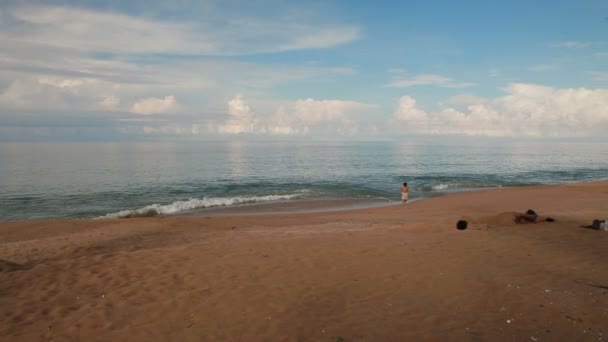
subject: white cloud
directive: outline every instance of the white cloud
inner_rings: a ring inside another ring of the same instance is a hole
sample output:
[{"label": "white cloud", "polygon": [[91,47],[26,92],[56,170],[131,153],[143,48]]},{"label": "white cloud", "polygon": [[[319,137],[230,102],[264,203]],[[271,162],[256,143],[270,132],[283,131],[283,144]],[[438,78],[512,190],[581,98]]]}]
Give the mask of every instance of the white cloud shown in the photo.
[{"label": "white cloud", "polygon": [[341,26],[307,22],[303,19],[291,16],[288,20],[277,20],[273,18],[241,17],[231,13],[229,20],[224,21],[216,19],[225,17],[226,13],[202,13],[196,20],[162,21],[119,13],[81,8],[38,5],[34,6],[18,6],[7,11],[19,25],[3,25],[3,30],[0,34],[0,46],[16,48],[25,48],[34,46],[59,48],[69,50],[123,54],[141,54],[160,53],[164,54],[233,55],[264,53],[294,50],[326,48],[354,41],[361,36],[359,28],[352,26]]},{"label": "white cloud", "polygon": [[120,100],[118,97],[114,96],[108,96],[103,99],[103,100],[99,102],[99,104],[103,109],[112,110],[117,109],[118,105],[120,104]]},{"label": "white cloud", "polygon": [[67,88],[76,89],[84,85],[87,80],[85,79],[61,79],[45,77],[40,77],[38,80],[40,84],[44,84],[49,85],[60,88]]},{"label": "white cloud", "polygon": [[451,78],[435,74],[420,74],[414,76],[410,78],[400,77],[393,78],[393,80],[387,85],[390,87],[409,87],[423,85],[430,85],[442,87],[453,88],[463,88],[473,86],[476,84],[474,83],[467,83],[457,82]]},{"label": "white cloud", "polygon": [[417,108],[416,101],[413,97],[408,96],[404,96],[399,99],[397,111],[394,114],[395,119],[402,121],[413,122],[419,124],[423,124],[428,120],[428,116],[426,112]]},{"label": "white cloud", "polygon": [[250,108],[248,104],[243,99],[242,94],[238,94],[228,102],[228,111],[231,116],[238,118],[247,118],[251,117],[253,113],[252,113]]},{"label": "white cloud", "polygon": [[171,95],[163,98],[149,98],[143,99],[135,103],[131,108],[131,112],[139,114],[153,114],[172,113],[177,110],[177,105],[176,101],[175,96]]},{"label": "white cloud", "polygon": [[242,95],[238,94],[228,102],[228,110],[229,118],[218,124],[211,124],[210,131],[222,134],[238,134],[247,133],[261,135],[295,135],[336,133],[343,135],[353,134],[358,131],[358,124],[353,116],[363,112],[373,110],[375,106],[354,101],[302,99],[278,107],[273,114],[259,113],[254,112]]},{"label": "white cloud", "polygon": [[67,109],[90,109],[95,107],[100,100],[100,96],[107,92],[103,91],[104,86],[100,82],[90,79],[70,79],[44,76],[42,77],[22,77],[10,80],[8,86],[0,95],[0,109],[6,108],[11,109],[44,109],[48,110]]},{"label": "white cloud", "polygon": [[73,50],[121,53],[174,53],[180,51],[184,53],[213,53],[217,51],[217,47],[205,36],[198,37],[193,26],[188,24],[158,22],[116,13],[99,11],[70,7],[34,6],[21,6],[12,9],[11,14],[20,24],[4,32],[0,37],[0,42],[11,43],[16,41],[33,45],[56,47]]},{"label": "white cloud", "polygon": [[228,114],[231,116],[225,122],[219,125],[217,129],[219,133],[226,134],[231,134],[252,133],[256,128],[255,126],[257,121],[254,114],[246,101],[241,94],[238,94],[228,102]]},{"label": "white cloud", "polygon": [[[327,48],[355,40],[361,36],[360,29],[353,25],[337,24],[312,16],[307,17],[291,8],[274,9],[276,16],[258,14],[228,13],[220,6],[201,6],[197,0],[193,6],[203,11],[189,14],[178,21],[149,16],[156,8],[148,8],[138,13],[138,6],[132,6],[130,14],[67,6],[28,5],[18,2],[2,7],[0,39],[0,114],[15,110],[30,111],[44,109],[49,112],[68,111],[81,112],[91,110],[100,111],[148,113],[178,112],[182,118],[197,111],[201,121],[213,120],[224,103],[219,99],[243,90],[268,96],[269,89],[279,84],[314,78],[322,78],[353,74],[357,70],[341,66],[324,66],[316,64],[288,65],[252,63],[216,58],[201,58],[173,59],[174,55],[199,55],[214,56],[280,52],[290,50]],[[155,98],[160,94],[172,94],[173,98]],[[179,107],[174,101],[179,98]]]},{"label": "white cloud", "polygon": [[507,95],[494,99],[490,99],[469,105],[465,111],[460,111],[453,108],[444,108],[434,112],[427,112],[418,107],[414,99],[409,96],[402,97],[393,116],[396,121],[405,122],[401,130],[421,134],[450,134],[484,136],[502,136],[515,137],[519,136],[538,137],[587,137],[602,136],[608,127],[608,89],[597,89],[575,88],[561,89],[531,84],[513,84],[505,89]]},{"label": "white cloud", "polygon": [[355,27],[339,27],[333,28],[322,33],[310,27],[305,30],[309,32],[304,32],[291,41],[278,47],[278,50],[285,51],[307,49],[317,49],[330,47],[340,45],[354,41],[360,38],[361,34],[359,29]]},{"label": "white cloud", "polygon": [[337,100],[315,100],[311,98],[301,100],[297,100],[295,103],[295,114],[298,119],[305,124],[310,125],[317,125],[323,123],[348,123],[350,120],[348,116],[348,112],[359,110],[366,106],[358,102]]},{"label": "white cloud", "polygon": [[269,121],[263,132],[270,135],[295,136],[300,135],[304,135],[309,133],[309,129],[307,126],[298,124],[295,119],[293,114],[286,111],[284,107],[280,106],[277,110],[275,114]]},{"label": "white cloud", "polygon": [[[68,58],[62,63],[62,58],[52,56],[47,60],[44,54],[27,54],[21,60],[16,58],[9,64],[0,63],[0,112],[9,108],[13,109],[30,110],[42,108],[52,111],[67,109],[75,111],[94,110],[130,112],[134,103],[157,94],[170,93],[180,100],[179,114],[197,112],[210,118],[226,104],[219,100],[236,91],[261,92],[281,84],[315,78],[330,78],[355,72],[353,69],[341,67],[328,67],[312,65],[295,66],[283,65],[261,65],[245,62],[212,60],[175,62],[168,64],[139,65],[118,61],[100,61],[84,58]],[[82,70],[81,74],[68,69]],[[113,98],[120,100],[114,103]]]},{"label": "white cloud", "polygon": [[293,130],[307,134],[309,133],[313,134],[318,133],[331,135],[336,134],[344,136],[350,136],[358,133],[360,129],[359,127],[362,123],[361,116],[369,113],[376,109],[376,106],[360,102],[343,100],[318,100],[310,98],[295,101],[292,107],[293,118],[292,125]]}]

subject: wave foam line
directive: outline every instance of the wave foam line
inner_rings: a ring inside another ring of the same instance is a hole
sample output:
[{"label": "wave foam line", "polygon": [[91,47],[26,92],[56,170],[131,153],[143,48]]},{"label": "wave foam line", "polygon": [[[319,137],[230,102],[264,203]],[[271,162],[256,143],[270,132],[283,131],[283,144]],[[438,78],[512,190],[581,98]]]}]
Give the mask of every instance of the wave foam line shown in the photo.
[{"label": "wave foam line", "polygon": [[443,190],[448,188],[450,186],[447,184],[440,184],[436,185],[433,185],[431,188],[434,190]]},{"label": "wave foam line", "polygon": [[193,198],[183,201],[177,201],[167,205],[155,204],[150,205],[134,210],[124,210],[117,212],[104,215],[96,218],[101,219],[119,218],[146,217],[155,216],[161,214],[172,214],[193,209],[226,206],[249,203],[264,202],[282,200],[288,200],[301,195],[299,194],[290,194],[288,195],[274,195],[247,197],[219,198],[205,198],[201,199]]}]

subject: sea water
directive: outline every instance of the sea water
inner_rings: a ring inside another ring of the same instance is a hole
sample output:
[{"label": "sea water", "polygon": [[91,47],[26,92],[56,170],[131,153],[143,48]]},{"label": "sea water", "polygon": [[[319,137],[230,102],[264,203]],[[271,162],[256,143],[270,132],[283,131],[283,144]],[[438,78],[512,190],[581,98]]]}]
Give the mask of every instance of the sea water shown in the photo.
[{"label": "sea water", "polygon": [[238,142],[151,142],[129,143],[0,143],[0,220],[119,217],[143,215],[184,213],[212,207],[250,205],[280,201],[304,201],[330,199],[354,199],[394,203],[400,200],[400,185],[407,181],[410,187],[410,199],[416,200],[442,194],[480,189],[608,179],[608,143],[578,143],[534,142],[441,144],[437,143],[361,142]]}]

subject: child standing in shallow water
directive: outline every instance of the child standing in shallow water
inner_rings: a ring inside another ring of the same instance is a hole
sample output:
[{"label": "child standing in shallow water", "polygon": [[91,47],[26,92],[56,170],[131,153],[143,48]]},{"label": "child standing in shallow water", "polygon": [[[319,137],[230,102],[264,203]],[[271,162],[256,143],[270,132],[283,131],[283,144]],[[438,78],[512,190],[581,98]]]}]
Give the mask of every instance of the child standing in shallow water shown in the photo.
[{"label": "child standing in shallow water", "polygon": [[404,204],[406,203],[408,199],[409,189],[407,182],[404,182],[402,186],[401,187],[401,195],[402,203]]}]

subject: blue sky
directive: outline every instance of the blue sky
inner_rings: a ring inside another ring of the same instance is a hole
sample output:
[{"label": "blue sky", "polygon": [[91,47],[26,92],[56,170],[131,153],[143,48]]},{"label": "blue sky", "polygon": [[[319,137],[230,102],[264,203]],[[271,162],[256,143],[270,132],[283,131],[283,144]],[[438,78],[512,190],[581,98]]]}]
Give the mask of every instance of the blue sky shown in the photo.
[{"label": "blue sky", "polygon": [[399,140],[409,137],[473,137],[555,139],[605,139],[608,122],[608,1],[469,1],[465,2],[345,1],[180,1],[171,3],[150,1],[5,1],[0,6],[0,140],[39,140],[292,139]]}]

